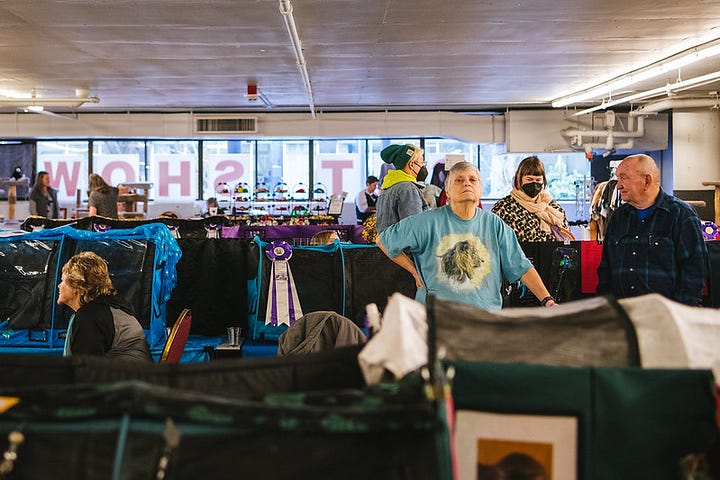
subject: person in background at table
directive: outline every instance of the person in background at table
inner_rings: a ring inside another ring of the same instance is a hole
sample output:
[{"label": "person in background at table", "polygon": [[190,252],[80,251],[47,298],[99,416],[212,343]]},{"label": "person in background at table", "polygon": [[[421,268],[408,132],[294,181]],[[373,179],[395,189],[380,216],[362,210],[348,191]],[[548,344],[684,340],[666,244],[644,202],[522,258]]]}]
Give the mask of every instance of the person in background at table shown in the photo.
[{"label": "person in background at table", "polygon": [[379,179],[373,175],[369,175],[366,180],[366,188],[356,195],[355,203],[357,220],[357,224],[361,224],[376,211],[376,203],[380,192],[377,189]]},{"label": "person in background at table", "polygon": [[219,212],[218,203],[216,197],[211,197],[207,199],[206,206],[206,210],[202,217],[206,218],[217,215]]},{"label": "person in background at table", "polygon": [[383,163],[380,168],[379,181],[378,190],[382,191],[381,190],[384,180],[384,179],[388,172],[395,169],[394,165],[393,165],[389,163]]},{"label": "person in background at table", "polygon": [[313,235],[310,240],[310,245],[320,245],[333,244],[337,239],[339,242],[339,236],[335,230],[324,230]]},{"label": "person in background at table", "polygon": [[45,171],[38,172],[36,182],[30,194],[30,214],[43,217],[50,219],[57,219],[59,216],[59,206],[57,200],[57,193],[50,185],[50,181],[49,174]]},{"label": "person in background at table", "polygon": [[75,312],[69,323],[65,341],[64,356],[81,355],[90,355],[134,361],[152,361],[143,328],[133,314],[132,308],[115,290],[110,279],[107,263],[94,252],[80,252],[69,259],[62,268],[62,274],[57,303],[66,305]]},{"label": "person in background at table", "polygon": [[108,185],[100,175],[94,173],[89,176],[89,190],[88,203],[89,209],[88,213],[91,217],[96,215],[108,218],[118,219],[118,209],[117,205],[118,199],[118,188]]},{"label": "person in background at table", "polygon": [[547,180],[544,166],[541,160],[535,156],[523,158],[518,166],[513,181],[513,188],[510,194],[496,202],[491,211],[501,217],[515,232],[519,242],[533,242],[554,241],[558,240],[552,229],[556,227],[568,231],[568,223],[564,210],[551,196],[546,190]]},{"label": "person in background at table", "polygon": [[664,192],[660,186],[659,170],[651,156],[639,154],[626,157],[616,169],[617,188],[624,203],[619,206],[610,218],[606,227],[601,260],[597,271],[599,280],[596,293],[603,294],[609,293],[619,298],[631,297],[651,293],[657,293],[677,302],[693,306],[700,305],[708,267],[708,252],[702,234],[700,221],[694,209],[679,199]]},{"label": "person in background at table", "polygon": [[521,280],[540,301],[543,306],[554,306],[555,302],[535,269],[522,251],[514,233],[498,216],[477,207],[482,191],[480,173],[477,167],[467,162],[459,162],[452,167],[446,179],[447,205],[405,218],[383,231],[375,243],[393,261],[410,272],[415,279],[417,287],[416,300],[424,304],[427,295],[431,294],[440,299],[467,303],[486,310],[499,310],[502,306],[501,286],[503,279],[513,282]]},{"label": "person in background at table", "polygon": [[384,162],[393,164],[396,168],[387,172],[382,184],[383,193],[378,198],[376,209],[376,227],[379,234],[391,225],[406,217],[420,213],[429,208],[423,196],[423,182],[427,176],[428,172],[424,161],[423,150],[416,146],[409,144],[393,144],[381,150],[381,157]]}]

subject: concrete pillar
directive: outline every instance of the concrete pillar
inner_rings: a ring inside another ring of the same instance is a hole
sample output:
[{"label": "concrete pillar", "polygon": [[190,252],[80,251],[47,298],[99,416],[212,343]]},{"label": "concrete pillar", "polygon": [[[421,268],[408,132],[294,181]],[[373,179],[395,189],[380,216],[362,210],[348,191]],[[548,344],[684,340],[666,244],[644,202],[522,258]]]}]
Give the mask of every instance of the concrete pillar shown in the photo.
[{"label": "concrete pillar", "polygon": [[673,189],[678,190],[712,190],[712,187],[702,185],[701,181],[720,181],[720,111],[707,109],[679,112],[673,112]]},{"label": "concrete pillar", "polygon": [[714,205],[715,201],[715,186],[703,186],[702,182],[720,181],[720,111],[707,108],[684,111],[674,111],[672,117],[673,126],[672,135],[673,194],[685,200],[701,200],[706,202],[707,208],[696,208],[701,219],[706,220],[712,220],[716,218]]}]

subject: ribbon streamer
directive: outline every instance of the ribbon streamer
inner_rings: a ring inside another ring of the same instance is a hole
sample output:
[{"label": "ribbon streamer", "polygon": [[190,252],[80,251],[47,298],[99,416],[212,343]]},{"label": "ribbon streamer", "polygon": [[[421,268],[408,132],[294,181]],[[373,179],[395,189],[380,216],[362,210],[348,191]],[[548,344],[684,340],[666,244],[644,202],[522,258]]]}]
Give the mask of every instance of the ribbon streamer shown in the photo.
[{"label": "ribbon streamer", "polygon": [[167,224],[167,226],[172,234],[174,238],[178,239],[182,237],[181,236],[179,229],[179,225],[175,224]]},{"label": "ribbon streamer", "polygon": [[283,324],[290,326],[303,315],[289,263],[292,253],[290,245],[284,241],[273,241],[266,249],[266,254],[272,262],[267,306],[265,318],[265,324],[275,326]]},{"label": "ribbon streamer", "polygon": [[206,231],[206,238],[220,238],[220,231],[222,226],[220,224],[214,223],[205,223],[204,227]]}]

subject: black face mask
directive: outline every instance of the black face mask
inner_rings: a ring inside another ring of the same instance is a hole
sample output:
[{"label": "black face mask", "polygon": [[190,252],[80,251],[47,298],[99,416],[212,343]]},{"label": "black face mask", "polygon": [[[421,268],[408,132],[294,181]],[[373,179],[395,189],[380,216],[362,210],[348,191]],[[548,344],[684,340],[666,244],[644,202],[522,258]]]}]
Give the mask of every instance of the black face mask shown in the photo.
[{"label": "black face mask", "polygon": [[418,182],[424,182],[428,175],[428,169],[423,165],[418,172],[417,177],[416,177]]},{"label": "black face mask", "polygon": [[543,184],[539,182],[533,182],[522,185],[522,189],[529,197],[534,198],[540,193],[543,188]]}]

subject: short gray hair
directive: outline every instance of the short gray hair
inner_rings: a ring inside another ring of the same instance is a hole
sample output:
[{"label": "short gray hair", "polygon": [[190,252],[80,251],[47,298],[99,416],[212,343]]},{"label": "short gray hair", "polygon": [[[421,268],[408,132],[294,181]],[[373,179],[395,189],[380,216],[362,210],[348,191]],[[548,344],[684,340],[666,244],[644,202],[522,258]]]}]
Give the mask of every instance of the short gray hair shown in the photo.
[{"label": "short gray hair", "polygon": [[450,182],[451,177],[455,174],[459,172],[471,171],[475,171],[480,179],[480,173],[479,168],[475,165],[469,162],[463,161],[464,162],[459,162],[453,165],[449,171],[445,179],[444,185],[447,186]]}]

